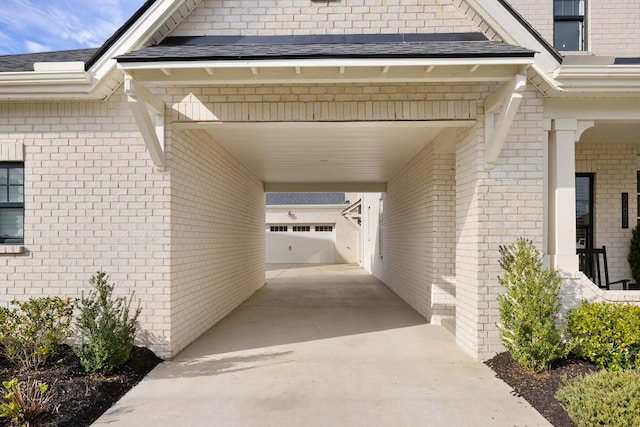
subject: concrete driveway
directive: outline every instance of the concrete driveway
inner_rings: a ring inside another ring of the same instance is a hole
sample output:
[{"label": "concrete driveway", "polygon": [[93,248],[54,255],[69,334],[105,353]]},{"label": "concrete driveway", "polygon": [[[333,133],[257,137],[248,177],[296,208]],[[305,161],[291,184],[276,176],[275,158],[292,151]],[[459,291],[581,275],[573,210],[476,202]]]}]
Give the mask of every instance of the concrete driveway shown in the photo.
[{"label": "concrete driveway", "polygon": [[488,367],[472,360],[456,347],[454,338],[441,327],[427,324],[423,318],[379,281],[356,266],[277,265],[267,267],[267,285],[172,360],[162,363],[97,421],[95,425],[150,426],[346,426],[550,426],[548,422],[522,399],[514,396],[508,386],[496,378]]}]

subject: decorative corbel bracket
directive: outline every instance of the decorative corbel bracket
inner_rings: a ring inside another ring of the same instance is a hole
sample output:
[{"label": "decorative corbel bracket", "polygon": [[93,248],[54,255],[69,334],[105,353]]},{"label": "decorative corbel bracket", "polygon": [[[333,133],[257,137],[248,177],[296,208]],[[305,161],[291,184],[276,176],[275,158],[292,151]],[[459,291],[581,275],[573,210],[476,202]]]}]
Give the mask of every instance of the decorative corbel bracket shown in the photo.
[{"label": "decorative corbel bracket", "polygon": [[348,220],[357,227],[361,227],[362,217],[362,199],[359,200],[343,210],[341,214]]},{"label": "decorative corbel bracket", "polygon": [[124,82],[124,91],[128,98],[129,104],[153,162],[157,169],[161,171],[165,169],[165,155],[163,147],[164,139],[164,129],[165,105],[163,101],[143,86],[127,75]]},{"label": "decorative corbel bracket", "polygon": [[[484,101],[486,146],[485,151],[485,167],[491,170],[501,151],[507,135],[520,104],[523,98],[523,93],[526,88],[527,80],[525,73],[515,75],[512,79],[491,95]],[[503,107],[496,119],[496,110],[501,106]]]}]

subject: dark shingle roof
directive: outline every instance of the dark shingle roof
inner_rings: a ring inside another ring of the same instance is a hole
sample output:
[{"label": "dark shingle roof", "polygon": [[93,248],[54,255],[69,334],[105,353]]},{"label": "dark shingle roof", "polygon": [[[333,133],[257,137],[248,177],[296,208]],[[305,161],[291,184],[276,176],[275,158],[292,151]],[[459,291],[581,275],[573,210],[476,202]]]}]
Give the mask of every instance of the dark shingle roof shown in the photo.
[{"label": "dark shingle roof", "polygon": [[305,36],[225,37],[191,37],[169,38],[159,45],[149,47],[122,55],[117,58],[119,62],[190,61],[214,60],[263,59],[353,58],[437,58],[486,57],[532,57],[535,53],[528,49],[503,43],[488,41],[482,35],[474,33],[463,33],[464,37],[459,34],[451,35],[433,34],[395,35],[325,36]]},{"label": "dark shingle roof", "polygon": [[0,56],[0,72],[15,72],[34,71],[33,64],[36,62],[56,62],[81,61],[86,63],[95,53],[99,49],[95,48],[83,49],[37,53],[10,55],[6,55]]},{"label": "dark shingle roof", "polygon": [[619,65],[636,65],[640,64],[640,58],[637,58],[630,57],[626,58],[615,58],[614,64]]},{"label": "dark shingle roof", "polygon": [[336,204],[345,204],[345,193],[266,193],[266,205],[293,205],[297,204],[304,205],[313,205]]}]

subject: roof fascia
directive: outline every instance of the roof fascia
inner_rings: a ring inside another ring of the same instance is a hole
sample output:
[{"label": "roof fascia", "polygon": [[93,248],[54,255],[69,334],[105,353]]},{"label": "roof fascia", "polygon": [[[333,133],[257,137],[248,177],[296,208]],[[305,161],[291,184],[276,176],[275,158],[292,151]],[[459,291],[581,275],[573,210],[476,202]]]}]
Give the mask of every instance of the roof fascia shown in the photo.
[{"label": "roof fascia", "polygon": [[[122,35],[119,39],[111,42],[109,48],[101,52],[101,56],[93,61],[93,65],[90,69],[96,78],[99,79],[116,68],[116,61],[113,57],[144,47],[159,29],[165,24],[166,20],[174,14],[187,0],[157,0],[151,4],[143,14],[134,22],[129,27]],[[202,0],[191,0],[198,3]]]},{"label": "roof fascia", "polygon": [[95,62],[112,46],[116,43],[125,32],[138,21],[143,14],[158,0],[147,0],[117,31],[108,39],[100,47],[86,62],[86,70],[90,69]]},{"label": "roof fascia", "polygon": [[518,19],[518,16],[511,7],[506,5],[502,0],[491,1],[483,0],[464,0],[495,32],[505,42],[525,47],[530,49],[536,51],[534,64],[532,64],[532,68],[553,88],[557,88],[557,84],[550,75],[561,65],[561,57],[541,38],[539,34],[528,25],[522,18]]},{"label": "roof fascia", "polygon": [[41,99],[106,99],[119,87],[123,80],[123,75],[117,68],[116,56],[143,47],[160,32],[169,18],[188,2],[192,9],[202,0],[150,0],[120,29],[99,50],[100,54],[90,59],[90,68],[82,75],[78,71],[62,70],[55,73],[39,72],[0,73],[0,100],[9,100],[13,101]]},{"label": "roof fascia", "polygon": [[640,65],[608,65],[586,64],[584,65],[563,65],[554,72],[554,78],[557,82],[560,89],[565,91],[596,92],[612,93],[619,92],[627,93],[632,92],[640,93]]},{"label": "roof fascia", "polygon": [[266,60],[228,61],[191,61],[137,62],[119,63],[119,67],[133,78],[141,82],[173,85],[188,84],[222,84],[239,83],[254,84],[290,82],[300,83],[365,82],[420,82],[467,81],[471,82],[486,81],[506,81],[529,66],[533,62],[533,58],[494,58],[354,58]]},{"label": "roof fascia", "polygon": [[91,76],[86,72],[82,61],[74,61],[72,62],[40,62],[34,63],[34,71],[5,72],[0,74],[0,85],[17,86],[24,84],[35,85],[35,86],[52,84],[57,85],[70,85],[85,84],[91,82]]}]

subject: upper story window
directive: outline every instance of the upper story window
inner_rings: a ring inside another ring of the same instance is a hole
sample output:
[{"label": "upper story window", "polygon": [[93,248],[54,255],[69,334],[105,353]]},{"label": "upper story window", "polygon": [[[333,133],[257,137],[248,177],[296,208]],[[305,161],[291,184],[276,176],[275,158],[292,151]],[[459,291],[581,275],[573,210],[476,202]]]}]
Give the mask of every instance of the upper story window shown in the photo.
[{"label": "upper story window", "polygon": [[561,51],[579,51],[586,50],[585,29],[585,4],[586,0],[554,0],[554,47]]},{"label": "upper story window", "polygon": [[270,232],[287,232],[288,230],[288,226],[270,226]]},{"label": "upper story window", "polygon": [[0,164],[0,243],[23,243],[24,239],[24,168],[23,163],[4,162]]}]

